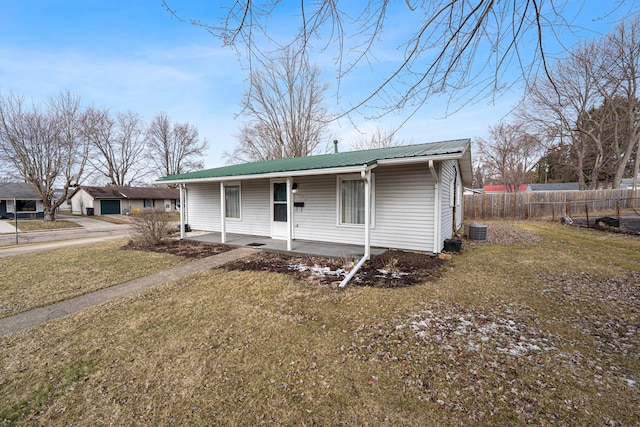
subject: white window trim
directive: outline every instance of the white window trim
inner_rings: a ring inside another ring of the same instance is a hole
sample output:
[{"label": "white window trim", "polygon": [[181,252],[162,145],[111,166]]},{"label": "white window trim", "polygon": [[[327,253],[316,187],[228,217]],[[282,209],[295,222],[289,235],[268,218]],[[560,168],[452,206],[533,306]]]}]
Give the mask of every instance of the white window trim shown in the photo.
[{"label": "white window trim", "polygon": [[[239,189],[239,217],[230,217],[226,216],[226,211],[225,214],[225,219],[226,221],[237,222],[241,222],[242,220],[242,188],[241,181],[230,181],[224,183],[225,191],[225,197],[226,195],[226,187],[236,187],[236,185]],[[225,201],[225,205],[226,207],[226,203]]]},{"label": "white window trim", "polygon": [[[366,226],[363,224],[341,223],[342,211],[341,185],[342,181],[358,180],[362,180],[361,174],[348,174],[346,175],[336,175],[336,224],[338,227],[351,228],[358,228],[362,229]],[[370,228],[375,228],[375,174],[371,172],[370,195]]]}]

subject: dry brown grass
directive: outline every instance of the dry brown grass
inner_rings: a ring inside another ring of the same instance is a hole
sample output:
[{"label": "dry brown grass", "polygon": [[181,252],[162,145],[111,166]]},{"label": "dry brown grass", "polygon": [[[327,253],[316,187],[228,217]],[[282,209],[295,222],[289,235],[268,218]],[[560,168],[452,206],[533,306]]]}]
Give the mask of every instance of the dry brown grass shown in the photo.
[{"label": "dry brown grass", "polygon": [[351,286],[342,291],[309,285],[282,274],[213,270],[91,309],[0,340],[0,419],[10,425],[262,425],[637,425],[640,421],[638,382],[640,367],[638,328],[639,320],[640,240],[634,237],[600,234],[592,230],[572,229],[545,223],[513,223],[513,227],[543,236],[541,241],[476,246],[451,261],[441,279],[418,286],[390,289]]},{"label": "dry brown grass", "polygon": [[104,243],[4,258],[0,258],[0,269],[2,276],[0,283],[0,318],[83,294],[157,272],[184,262],[183,258],[170,255],[140,251],[124,251],[120,249],[126,242],[124,239]]},{"label": "dry brown grass", "polygon": [[[49,221],[44,221],[39,219],[27,220],[22,220],[18,219],[18,229],[23,232],[30,231],[42,231],[75,228],[82,227],[77,224],[70,221],[63,220]],[[12,226],[16,223],[10,222]]]}]

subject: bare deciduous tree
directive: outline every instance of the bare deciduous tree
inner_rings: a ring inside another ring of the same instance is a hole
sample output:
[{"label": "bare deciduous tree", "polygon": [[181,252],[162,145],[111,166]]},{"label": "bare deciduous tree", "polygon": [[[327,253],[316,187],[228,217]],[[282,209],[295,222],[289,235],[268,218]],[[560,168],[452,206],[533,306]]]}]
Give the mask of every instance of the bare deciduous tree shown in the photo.
[{"label": "bare deciduous tree", "polygon": [[200,159],[208,147],[207,139],[200,141],[198,129],[188,123],[176,123],[172,125],[168,114],[160,111],[151,122],[148,129],[148,147],[151,160],[161,175],[172,175],[184,173],[203,167],[203,163]]},{"label": "bare deciduous tree", "polygon": [[532,172],[537,165],[542,146],[537,138],[527,132],[522,124],[510,124],[502,123],[489,127],[489,140],[477,138],[477,150],[483,165],[494,178],[498,182],[506,187],[509,192],[517,191],[520,185],[530,182]]},{"label": "bare deciduous tree", "polygon": [[91,157],[89,161],[95,171],[107,178],[109,185],[128,186],[140,181],[149,174],[149,169],[146,163],[146,144],[144,124],[140,115],[131,111],[117,114],[115,121],[110,115],[108,110],[104,109],[88,108],[83,120],[84,124],[85,137],[90,141],[93,149],[97,151],[96,155]]},{"label": "bare deciduous tree", "polygon": [[404,141],[396,141],[396,132],[383,130],[378,127],[371,135],[365,135],[350,145],[353,150],[362,150],[391,147],[404,144]]},{"label": "bare deciduous tree", "polygon": [[581,44],[572,49],[570,56],[556,62],[550,69],[555,80],[541,79],[530,86],[529,97],[521,111],[520,118],[537,125],[539,130],[547,133],[550,145],[568,143],[571,148],[570,152],[580,188],[585,189],[588,183],[590,188],[596,188],[602,180],[610,181],[613,188],[618,188],[634,150],[640,143],[640,101],[638,97],[638,73],[640,57],[640,21],[637,17],[628,24],[621,23],[615,31],[600,40]]},{"label": "bare deciduous tree", "polygon": [[[634,149],[640,154],[640,95],[639,91],[640,81],[640,18],[635,18],[626,23],[619,24],[614,31],[603,40],[603,61],[610,66],[606,78],[611,81],[609,98],[611,122],[613,126],[612,144],[616,162],[613,183],[614,189],[619,187],[627,166],[632,158]],[[634,185],[637,185],[638,173],[638,165],[636,160],[634,167]]]},{"label": "bare deciduous tree", "polygon": [[[587,181],[597,183],[604,151],[600,124],[606,116],[598,113],[597,107],[602,104],[603,99],[599,83],[601,69],[596,42],[582,43],[574,48],[571,56],[554,64],[550,71],[554,76],[554,82],[547,79],[540,79],[530,86],[528,98],[520,112],[520,119],[538,128],[540,133],[546,133],[550,145],[562,141],[570,141],[572,158],[580,188],[584,190]],[[585,169],[585,161],[590,151],[596,154],[590,169]]]},{"label": "bare deciduous tree", "polygon": [[[250,66],[261,63],[276,49],[296,49],[296,54],[326,52],[335,59],[338,82],[351,73],[369,67],[382,78],[358,101],[346,108],[344,114],[372,107],[378,116],[409,107],[412,114],[433,96],[445,93],[463,103],[492,95],[546,71],[549,45],[555,50],[563,32],[570,33],[574,16],[569,10],[570,0],[532,0],[514,1],[468,0],[451,1],[425,0],[398,2],[371,0],[359,2],[339,2],[330,0],[289,2],[278,0],[255,2],[248,0],[232,0],[219,4],[225,12],[218,23],[210,23],[211,17],[189,17],[184,19],[205,29],[248,57]],[[400,52],[389,67],[389,61],[378,61],[377,56],[388,37],[400,34],[394,44]],[[278,13],[278,33],[283,39],[278,40],[269,26],[270,18]],[[625,7],[625,2],[616,2],[601,14],[606,17],[613,9]],[[171,6],[172,0],[163,0],[163,4],[172,15],[183,20]],[[402,27],[391,34],[387,30],[398,23],[393,19],[402,16]],[[512,67],[520,69],[519,76],[508,72]],[[636,5],[632,4],[625,12],[636,13]],[[293,32],[287,35],[284,28],[291,28]],[[588,8],[577,6],[583,14]]]},{"label": "bare deciduous tree", "polygon": [[[15,174],[25,181],[32,184],[43,201],[44,217],[46,221],[55,221],[55,209],[65,201],[70,187],[79,185],[88,156],[89,144],[82,136],[80,118],[82,114],[79,97],[65,91],[56,97],[49,98],[44,106],[33,105],[29,109],[25,104],[24,96],[13,94],[0,98],[0,151]],[[62,197],[57,199],[53,196],[56,188],[62,188]]]},{"label": "bare deciduous tree", "polygon": [[328,115],[324,102],[324,93],[327,88],[326,84],[321,83],[319,68],[310,64],[304,57],[285,51],[283,56],[271,61],[261,70],[251,70],[249,87],[242,100],[242,116],[247,117],[247,122],[242,126],[236,147],[232,153],[224,153],[230,162],[256,161],[286,157],[302,157],[313,153],[322,140],[323,132],[328,122]]}]

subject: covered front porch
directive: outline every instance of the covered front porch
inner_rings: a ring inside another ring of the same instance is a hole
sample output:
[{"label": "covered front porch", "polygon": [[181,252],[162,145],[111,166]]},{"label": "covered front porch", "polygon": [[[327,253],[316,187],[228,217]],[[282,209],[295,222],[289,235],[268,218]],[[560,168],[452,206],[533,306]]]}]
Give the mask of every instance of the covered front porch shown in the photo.
[{"label": "covered front porch", "polygon": [[[345,244],[298,240],[292,240],[292,244],[291,251],[287,250],[287,241],[275,239],[263,236],[247,235],[231,233],[226,233],[226,244],[233,246],[248,246],[271,251],[336,258],[358,258],[363,256],[363,246]],[[194,232],[189,232],[184,235],[184,239],[209,243],[222,243],[221,233],[217,232],[202,233]],[[385,252],[387,248],[370,247],[370,255],[377,256]]]}]

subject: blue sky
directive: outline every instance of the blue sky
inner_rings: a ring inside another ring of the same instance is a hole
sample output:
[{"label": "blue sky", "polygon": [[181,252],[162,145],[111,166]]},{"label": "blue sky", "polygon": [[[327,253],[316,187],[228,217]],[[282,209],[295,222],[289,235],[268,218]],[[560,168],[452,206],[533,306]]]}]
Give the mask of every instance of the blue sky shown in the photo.
[{"label": "blue sky", "polygon": [[[0,0],[0,94],[19,93],[38,101],[67,89],[80,96],[84,103],[110,108],[112,112],[131,110],[150,120],[158,111],[165,111],[175,121],[192,123],[211,144],[205,160],[206,168],[224,165],[223,151],[232,151],[241,122],[236,117],[241,96],[245,88],[246,71],[239,62],[235,50],[221,46],[221,42],[202,29],[176,20],[164,9],[159,0]],[[415,143],[459,138],[485,136],[489,125],[497,123],[521,96],[517,87],[496,100],[484,100],[467,106],[445,119],[444,99],[435,99],[422,109],[400,131],[398,139]],[[598,20],[608,9],[608,1],[588,1],[578,10],[570,11],[572,17],[579,16],[577,23],[583,28],[574,34],[564,36],[564,42],[570,45],[580,38],[595,37],[598,32],[610,30],[618,17],[629,10],[626,6],[602,20]],[[186,18],[196,17],[212,23],[219,12],[216,1],[172,0],[168,2]],[[365,68],[345,83],[341,90],[342,102],[351,102],[370,85],[375,72]],[[337,138],[345,148],[361,134],[346,119],[331,126],[327,140]],[[356,118],[360,132],[391,128],[401,120],[401,116],[390,116],[379,123]],[[332,86],[328,94],[329,108],[335,107],[335,78],[333,64],[319,56],[318,62],[326,79]],[[376,51],[379,60],[398,54],[391,49]],[[392,40],[398,28],[390,27],[386,33]]]}]

